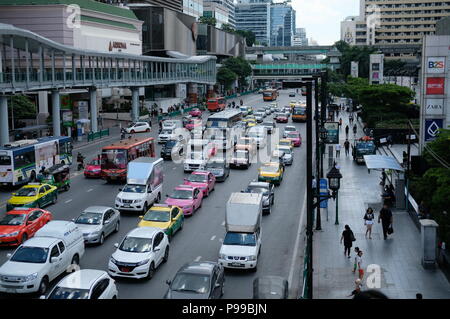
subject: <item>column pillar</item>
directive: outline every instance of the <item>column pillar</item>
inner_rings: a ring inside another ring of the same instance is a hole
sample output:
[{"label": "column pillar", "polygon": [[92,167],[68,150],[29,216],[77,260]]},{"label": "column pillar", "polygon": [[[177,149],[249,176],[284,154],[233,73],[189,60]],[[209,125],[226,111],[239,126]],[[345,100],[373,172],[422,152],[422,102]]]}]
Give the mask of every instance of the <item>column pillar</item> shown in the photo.
[{"label": "column pillar", "polygon": [[197,107],[198,97],[198,87],[197,83],[188,83],[188,91],[189,107]]},{"label": "column pillar", "polygon": [[131,87],[132,93],[132,120],[133,122],[137,122],[139,117],[139,88],[137,87],[133,87],[132,89]]},{"label": "column pillar", "polygon": [[61,132],[60,127],[61,126],[60,119],[60,92],[57,90],[53,91],[52,92],[52,106],[53,132],[53,136],[61,136]]},{"label": "column pillar", "polygon": [[421,232],[422,254],[422,266],[426,269],[432,269],[436,267],[437,249],[437,229],[439,225],[433,220],[429,219],[420,219],[421,228]]},{"label": "column pillar", "polygon": [[38,124],[45,124],[46,120],[49,115],[48,108],[48,92],[46,91],[38,91],[38,110],[39,108],[38,115]]},{"label": "column pillar", "polygon": [[98,130],[98,122],[97,115],[98,117],[97,104],[97,88],[93,87],[89,89],[90,100],[90,104],[91,124],[91,131],[93,132],[97,132]]},{"label": "column pillar", "polygon": [[8,110],[7,97],[1,94],[0,99],[0,145],[2,146],[7,143],[9,143],[9,131],[8,114]]}]

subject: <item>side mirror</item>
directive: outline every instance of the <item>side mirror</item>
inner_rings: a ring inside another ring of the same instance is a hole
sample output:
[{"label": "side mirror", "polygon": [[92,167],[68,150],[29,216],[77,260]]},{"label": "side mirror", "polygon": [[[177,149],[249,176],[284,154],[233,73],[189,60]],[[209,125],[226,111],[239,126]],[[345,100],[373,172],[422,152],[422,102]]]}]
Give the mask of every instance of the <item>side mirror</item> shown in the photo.
[{"label": "side mirror", "polygon": [[115,248],[118,248],[119,246],[118,242],[117,244],[116,242],[114,245]]},{"label": "side mirror", "polygon": [[71,221],[74,222],[77,220],[74,218],[72,218]]},{"label": "side mirror", "polygon": [[143,219],[144,216],[140,215],[142,216],[139,216],[139,219]]},{"label": "side mirror", "polygon": [[13,256],[11,255],[13,254],[9,253],[5,256],[9,259]]},{"label": "side mirror", "polygon": [[124,189],[121,188],[119,188],[119,192],[120,192]]},{"label": "side mirror", "polygon": [[59,261],[59,258],[57,257],[52,257],[50,261],[51,263],[55,263]]},{"label": "side mirror", "polygon": [[170,286],[171,284],[171,280],[167,279],[166,282],[166,284]]},{"label": "side mirror", "polygon": [[153,251],[156,252],[160,251],[160,248],[159,247],[155,247]]},{"label": "side mirror", "polygon": [[13,196],[14,196],[17,194],[15,193],[10,194]]}]

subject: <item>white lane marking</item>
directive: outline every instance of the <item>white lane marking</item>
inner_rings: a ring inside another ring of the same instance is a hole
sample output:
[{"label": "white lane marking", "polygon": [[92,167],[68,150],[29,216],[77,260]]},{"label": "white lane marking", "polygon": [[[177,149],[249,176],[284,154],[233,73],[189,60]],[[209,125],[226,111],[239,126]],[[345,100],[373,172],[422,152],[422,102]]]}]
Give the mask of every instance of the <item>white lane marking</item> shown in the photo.
[{"label": "white lane marking", "polygon": [[213,241],[216,237],[216,235],[212,236],[210,240]]},{"label": "white lane marking", "polygon": [[198,256],[195,260],[195,262],[198,262],[201,258],[201,256]]},{"label": "white lane marking", "polygon": [[89,192],[90,192],[94,189],[91,188],[86,191]]},{"label": "white lane marking", "polygon": [[72,199],[68,199],[70,200],[65,201],[65,203],[68,203],[72,201]]},{"label": "white lane marking", "polygon": [[303,222],[305,216],[306,208],[306,189],[305,191],[305,195],[302,208],[297,229],[297,236],[295,242],[294,251],[292,256],[289,274],[288,281],[290,287],[292,287],[293,283],[293,279],[295,262],[297,258],[299,251],[299,246],[300,242],[301,232],[300,233],[301,228],[300,228]]}]

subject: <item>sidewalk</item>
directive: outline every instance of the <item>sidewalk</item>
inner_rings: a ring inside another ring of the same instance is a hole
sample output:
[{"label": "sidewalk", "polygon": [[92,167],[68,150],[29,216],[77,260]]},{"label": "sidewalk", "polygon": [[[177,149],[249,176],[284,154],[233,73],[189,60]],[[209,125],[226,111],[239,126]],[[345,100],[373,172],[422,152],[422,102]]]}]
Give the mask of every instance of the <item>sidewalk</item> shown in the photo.
[{"label": "sidewalk", "polygon": [[[450,297],[450,285],[441,270],[425,270],[422,266],[420,260],[420,234],[407,212],[393,209],[393,227],[395,232],[387,240],[383,239],[381,224],[377,223],[381,202],[380,172],[373,171],[369,174],[365,165],[355,165],[350,154],[347,158],[342,148],[340,157],[337,161],[343,176],[339,193],[339,225],[335,225],[335,201],[330,200],[328,209],[329,221],[326,220],[326,213],[322,213],[322,231],[314,231],[314,253],[313,257],[314,267],[314,299],[347,299],[354,287],[354,282],[357,277],[352,271],[355,254],[353,250],[357,245],[364,253],[363,260],[366,271],[364,282],[368,275],[367,266],[371,264],[378,264],[381,269],[381,286],[380,290],[390,298],[395,299],[401,298],[414,299],[417,292],[422,294],[425,299]],[[346,224],[350,226],[355,234],[356,240],[353,244],[350,260],[344,256],[344,247],[340,243],[341,234]],[[365,228],[363,218],[365,211],[368,206],[373,207],[375,214],[375,223],[372,229],[372,239],[365,239]],[[340,145],[345,141],[345,127],[348,123],[348,113],[342,113],[343,123],[340,133]],[[401,155],[403,150],[399,146],[392,150]],[[353,131],[349,135],[349,141],[353,142]],[[357,137],[361,137],[362,131],[359,126]],[[328,171],[326,160],[324,168]],[[363,290],[368,288],[363,285]]]}]

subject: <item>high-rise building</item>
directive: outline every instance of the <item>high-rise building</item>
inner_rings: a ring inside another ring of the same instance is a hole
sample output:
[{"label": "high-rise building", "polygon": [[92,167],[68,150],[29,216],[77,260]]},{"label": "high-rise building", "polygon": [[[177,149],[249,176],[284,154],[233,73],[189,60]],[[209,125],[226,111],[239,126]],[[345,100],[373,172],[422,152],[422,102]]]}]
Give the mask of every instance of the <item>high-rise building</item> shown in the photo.
[{"label": "high-rise building", "polygon": [[212,17],[216,19],[216,26],[217,28],[221,28],[223,24],[229,24],[229,13],[228,8],[218,3],[214,2],[205,1],[204,3],[204,7],[203,16],[206,17]]},{"label": "high-rise building", "polygon": [[435,33],[437,21],[444,17],[450,16],[450,2],[427,0],[420,1],[416,0],[390,0],[386,1],[376,0],[360,0],[360,15],[357,17],[349,17],[341,23],[341,39],[351,44],[362,45],[404,45],[404,46],[421,44],[424,35]]},{"label": "high-rise building", "polygon": [[183,0],[183,8],[182,12],[198,19],[199,17],[203,16],[203,0]]},{"label": "high-rise building", "polygon": [[252,31],[255,35],[256,41],[262,45],[270,45],[271,16],[270,14],[271,8],[271,0],[238,0],[235,13],[236,23],[236,29]]},{"label": "high-rise building", "polygon": [[309,42],[306,36],[306,29],[304,28],[296,28],[295,34],[294,35],[292,39],[292,46],[308,46]]},{"label": "high-rise building", "polygon": [[270,7],[270,46],[291,46],[292,42],[292,38],[295,32],[295,11],[292,7],[287,1],[282,3],[272,3]]},{"label": "high-rise building", "polygon": [[[212,4],[214,3],[220,5],[218,6],[222,6],[218,9],[218,14],[223,14],[222,12],[224,7],[227,11],[227,22],[226,23],[230,25],[233,29],[234,28],[236,27],[235,14],[235,5],[233,1],[234,0],[204,0],[204,11],[211,11],[211,7],[215,7]],[[208,16],[211,13],[207,13]],[[210,15],[213,16],[215,15]]]}]

